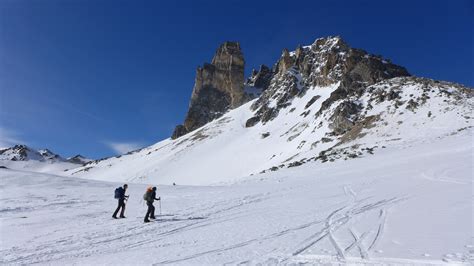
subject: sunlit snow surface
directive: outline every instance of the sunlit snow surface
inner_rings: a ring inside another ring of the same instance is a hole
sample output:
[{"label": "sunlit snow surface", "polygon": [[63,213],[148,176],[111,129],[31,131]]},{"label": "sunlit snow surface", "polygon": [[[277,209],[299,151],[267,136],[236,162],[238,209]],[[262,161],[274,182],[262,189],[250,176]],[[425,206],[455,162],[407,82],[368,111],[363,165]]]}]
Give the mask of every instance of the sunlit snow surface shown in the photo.
[{"label": "sunlit snow surface", "polygon": [[110,218],[117,202],[113,199],[113,189],[121,184],[21,171],[1,169],[0,214],[1,229],[0,264],[30,264],[35,263],[61,265],[70,264],[186,264],[201,265],[230,263],[269,264],[383,264],[424,265],[450,263],[469,264],[472,248],[472,131],[464,130],[458,134],[444,137],[432,142],[405,144],[382,149],[372,156],[330,163],[309,163],[302,166],[245,178],[219,186],[158,186],[158,193],[162,198],[162,214],[155,223],[143,224],[143,218],[146,210],[142,198],[146,184],[130,184],[130,199],[127,205],[126,219],[115,220]]}]

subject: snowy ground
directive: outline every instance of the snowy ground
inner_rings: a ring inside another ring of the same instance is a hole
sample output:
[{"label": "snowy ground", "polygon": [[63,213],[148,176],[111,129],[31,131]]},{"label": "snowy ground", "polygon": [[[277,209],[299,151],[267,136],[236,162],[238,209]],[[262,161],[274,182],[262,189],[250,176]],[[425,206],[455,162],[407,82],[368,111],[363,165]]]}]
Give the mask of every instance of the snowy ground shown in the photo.
[{"label": "snowy ground", "polygon": [[371,157],[323,164],[315,163],[262,175],[251,176],[236,183],[213,186],[159,186],[158,193],[163,199],[162,214],[156,223],[144,224],[143,218],[146,208],[141,200],[146,184],[130,184],[126,219],[114,220],[110,217],[116,205],[112,191],[120,184],[1,169],[0,224],[1,229],[0,264],[165,264],[236,264],[240,263],[287,264],[297,263],[360,264],[468,264],[472,257],[472,198],[472,135],[465,133],[440,140],[436,143],[383,149]]}]

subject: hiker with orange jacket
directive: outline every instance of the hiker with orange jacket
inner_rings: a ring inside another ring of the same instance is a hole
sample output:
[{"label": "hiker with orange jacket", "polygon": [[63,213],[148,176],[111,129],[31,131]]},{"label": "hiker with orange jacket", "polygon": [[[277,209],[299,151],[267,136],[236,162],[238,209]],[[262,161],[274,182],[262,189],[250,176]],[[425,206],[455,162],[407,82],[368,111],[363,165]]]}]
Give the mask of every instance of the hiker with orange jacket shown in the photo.
[{"label": "hiker with orange jacket", "polygon": [[146,192],[143,197],[148,207],[147,212],[145,216],[144,221],[146,223],[150,222],[149,218],[152,219],[156,219],[155,216],[155,208],[153,205],[154,200],[160,200],[160,197],[156,198],[156,187],[148,187]]}]

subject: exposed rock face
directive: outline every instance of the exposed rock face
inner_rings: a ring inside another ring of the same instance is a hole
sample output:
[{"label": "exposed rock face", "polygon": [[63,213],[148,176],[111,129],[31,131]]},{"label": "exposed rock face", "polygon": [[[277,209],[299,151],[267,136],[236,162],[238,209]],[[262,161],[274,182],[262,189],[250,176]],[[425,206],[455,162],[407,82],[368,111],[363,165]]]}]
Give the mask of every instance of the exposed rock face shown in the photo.
[{"label": "exposed rock face", "polygon": [[254,69],[253,70],[250,78],[247,80],[246,85],[254,87],[262,90],[263,91],[267,89],[270,84],[271,80],[273,77],[273,73],[271,69],[265,65],[261,65],[259,70],[258,71]]},{"label": "exposed rock face", "polygon": [[71,163],[80,164],[84,165],[85,164],[91,161],[93,161],[92,160],[85,157],[79,154],[72,157],[68,158],[67,157],[67,161]]},{"label": "exposed rock face", "polygon": [[174,139],[202,126],[211,121],[221,116],[230,109],[235,108],[246,102],[248,99],[244,90],[244,69],[245,61],[238,42],[226,42],[217,49],[211,64],[207,63],[197,68],[195,82],[188,111],[183,125],[178,125],[173,133],[172,138]]},{"label": "exposed rock face", "polygon": [[345,101],[338,105],[330,119],[331,123],[329,124],[329,128],[331,128],[337,136],[338,135],[343,134],[351,129],[357,120],[357,118],[352,116],[357,115],[361,108],[355,103],[351,101]]},{"label": "exposed rock face", "polygon": [[[254,125],[260,121],[264,123],[269,121],[278,115],[279,110],[286,107],[295,96],[304,94],[309,87],[326,86],[340,82],[339,87],[323,105],[322,111],[336,101],[352,95],[360,94],[365,87],[386,79],[410,75],[405,68],[393,64],[379,56],[370,55],[363,50],[351,48],[339,37],[318,38],[311,46],[299,47],[293,52],[284,49],[280,58],[274,67],[274,73],[268,87],[254,104],[252,108],[257,111],[248,126]],[[335,132],[341,133],[346,130],[349,122],[347,117],[355,115],[357,108],[349,108],[350,104],[342,108],[340,114],[346,117],[333,117]]]},{"label": "exposed rock face", "polygon": [[184,135],[188,133],[188,132],[184,125],[177,125],[174,130],[171,137],[173,139],[179,138],[179,137]]}]

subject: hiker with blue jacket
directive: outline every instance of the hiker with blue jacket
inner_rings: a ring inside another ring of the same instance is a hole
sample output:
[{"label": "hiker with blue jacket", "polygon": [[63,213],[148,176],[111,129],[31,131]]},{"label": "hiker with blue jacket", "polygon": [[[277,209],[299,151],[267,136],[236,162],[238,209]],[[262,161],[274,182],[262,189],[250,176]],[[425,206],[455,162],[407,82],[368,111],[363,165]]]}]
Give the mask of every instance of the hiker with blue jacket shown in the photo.
[{"label": "hiker with blue jacket", "polygon": [[117,217],[117,215],[120,209],[121,210],[120,217],[121,218],[127,218],[124,216],[125,206],[125,200],[130,196],[126,195],[125,194],[126,191],[129,185],[125,184],[121,187],[116,188],[115,193],[115,197],[118,201],[118,205],[112,217],[115,219],[119,219]]},{"label": "hiker with blue jacket", "polygon": [[144,200],[145,200],[148,207],[147,212],[145,216],[144,221],[146,223],[150,222],[149,218],[152,219],[156,219],[155,216],[155,208],[153,205],[154,200],[160,200],[160,197],[156,198],[156,187],[148,187],[146,192],[144,195]]}]

